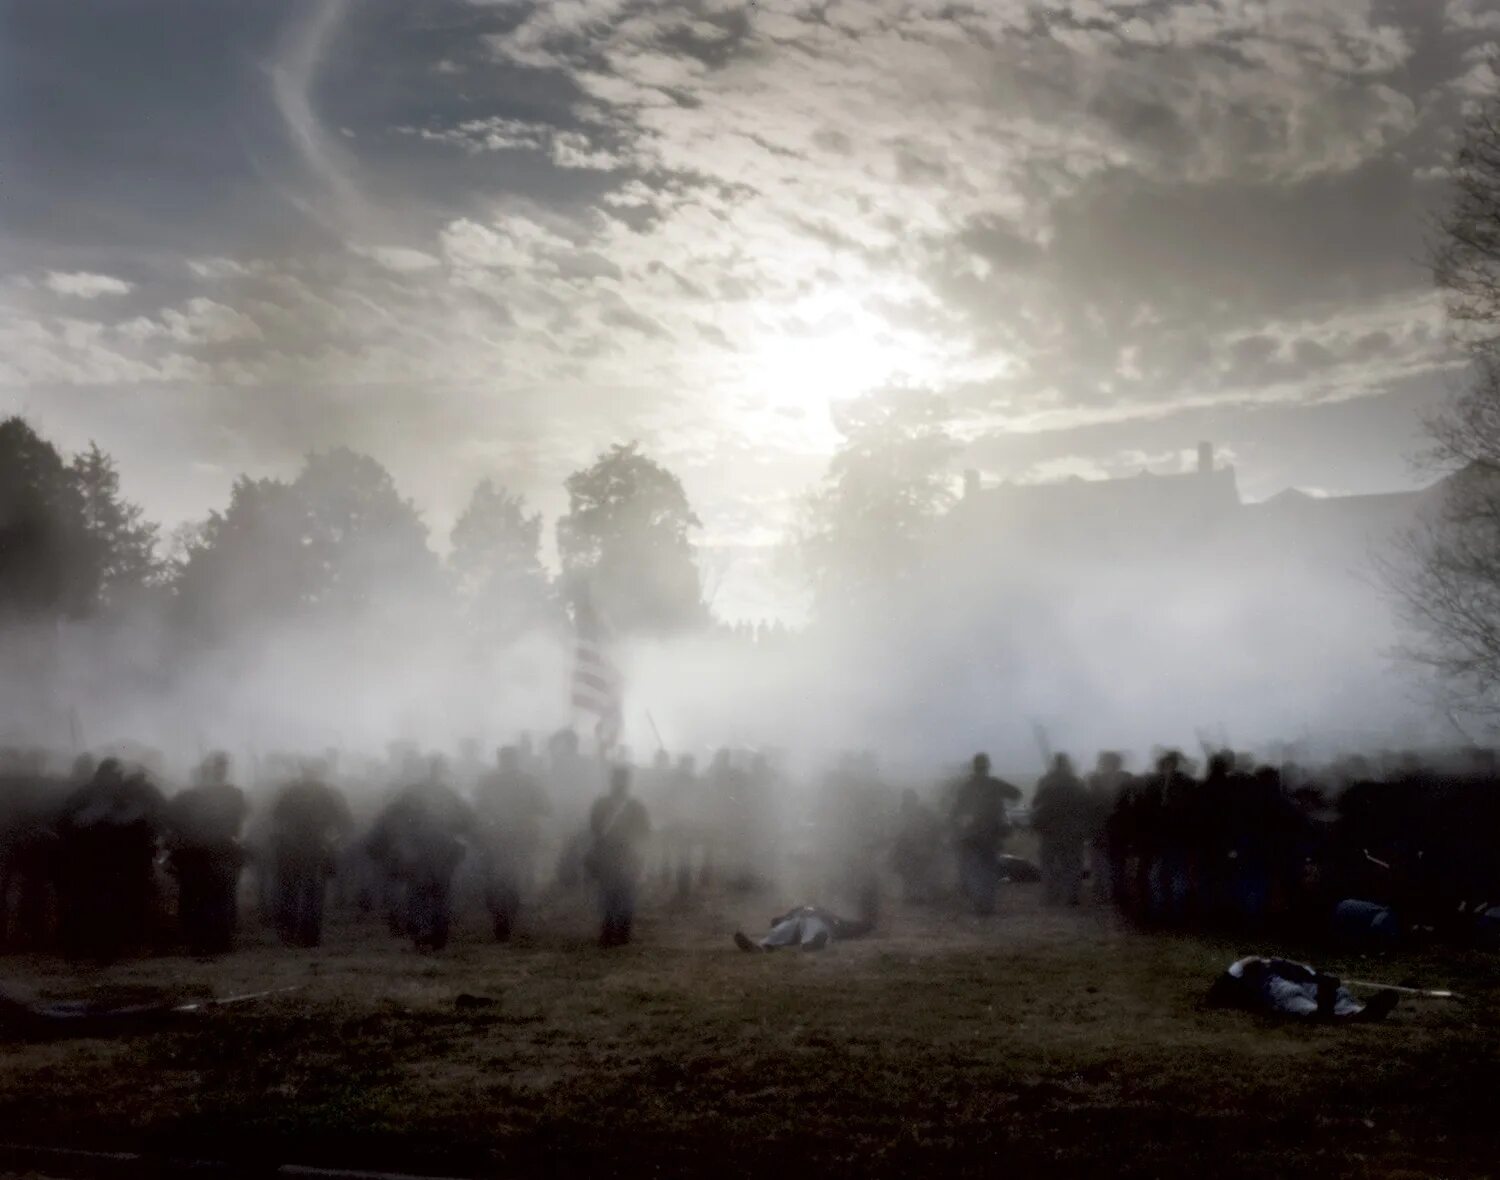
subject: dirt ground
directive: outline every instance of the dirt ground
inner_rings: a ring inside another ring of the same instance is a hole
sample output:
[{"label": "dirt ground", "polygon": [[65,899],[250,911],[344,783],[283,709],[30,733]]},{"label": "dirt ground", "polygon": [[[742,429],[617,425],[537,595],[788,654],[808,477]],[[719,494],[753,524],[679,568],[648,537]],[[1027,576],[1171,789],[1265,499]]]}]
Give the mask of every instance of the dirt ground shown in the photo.
[{"label": "dirt ground", "polygon": [[[645,914],[634,946],[604,953],[591,945],[587,910],[563,907],[532,916],[531,933],[508,947],[487,942],[475,916],[441,956],[420,955],[373,923],[337,925],[318,952],[285,951],[251,929],[246,949],[214,962],[160,957],[84,974],[50,957],[4,959],[6,986],[49,999],[139,988],[222,996],[291,986],[299,989],[134,1035],[6,1045],[0,1059],[0,1140],[248,1163],[286,1163],[445,1175],[803,1173],[905,1175],[921,1172],[1136,1176],[1479,1176],[1499,1173],[1500,1013],[1492,958],[1449,953],[1373,959],[1325,958],[1321,964],[1349,975],[1456,988],[1466,1001],[1404,1001],[1387,1025],[1303,1028],[1199,1007],[1206,986],[1238,954],[1289,948],[1134,933],[1104,910],[1043,911],[1035,887],[1014,887],[990,920],[892,905],[877,936],[814,953],[742,954],[730,942],[736,925],[757,932],[786,897],[714,898]],[[456,1008],[462,992],[495,999],[490,1007]]]}]

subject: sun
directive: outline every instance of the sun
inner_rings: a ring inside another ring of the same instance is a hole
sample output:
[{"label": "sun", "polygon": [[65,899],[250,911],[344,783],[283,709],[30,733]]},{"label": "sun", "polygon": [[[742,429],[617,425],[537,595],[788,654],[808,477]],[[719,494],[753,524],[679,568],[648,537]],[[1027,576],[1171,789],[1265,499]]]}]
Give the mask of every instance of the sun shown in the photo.
[{"label": "sun", "polygon": [[944,346],[925,333],[896,323],[851,293],[824,292],[801,298],[788,306],[759,308],[733,384],[744,399],[744,416],[756,420],[761,435],[778,436],[788,444],[831,453],[840,440],[830,411],[835,404],[894,385],[927,384],[942,377]]}]

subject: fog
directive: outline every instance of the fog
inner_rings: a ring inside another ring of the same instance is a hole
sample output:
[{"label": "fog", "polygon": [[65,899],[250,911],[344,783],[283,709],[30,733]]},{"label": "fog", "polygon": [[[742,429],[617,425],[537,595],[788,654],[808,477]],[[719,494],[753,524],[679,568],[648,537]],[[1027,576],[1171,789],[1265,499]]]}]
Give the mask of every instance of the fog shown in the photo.
[{"label": "fog", "polygon": [[[798,630],[748,631],[711,623],[667,637],[617,637],[607,646],[623,680],[622,757],[648,763],[658,746],[703,757],[720,747],[773,751],[788,768],[810,775],[845,751],[871,751],[888,774],[928,782],[977,749],[991,751],[999,770],[1025,780],[1041,772],[1038,736],[1083,760],[1105,748],[1127,751],[1139,768],[1158,745],[1195,751],[1206,741],[1276,757],[1291,743],[1301,758],[1454,742],[1453,724],[1435,710],[1416,672],[1393,654],[1401,639],[1374,565],[1416,509],[1404,505],[1375,531],[1345,528],[1339,546],[1291,520],[1248,527],[1238,517],[1202,533],[1141,539],[1123,525],[1100,542],[1091,520],[1082,546],[1078,530],[990,528],[962,501],[927,539],[919,572],[897,586],[879,586]],[[564,618],[503,640],[482,637],[450,593],[416,578],[409,586],[387,577],[377,597],[356,609],[249,618],[212,640],[183,631],[163,598],[96,620],[8,626],[1,635],[3,741],[65,754],[133,745],[159,751],[167,774],[178,779],[209,749],[228,749],[248,768],[276,751],[379,758],[393,742],[453,754],[468,744],[484,753],[529,732],[537,743],[570,724],[590,743],[595,720],[569,704],[575,639]]]},{"label": "fog", "polygon": [[1159,744],[1197,752],[1203,740],[1269,755],[1293,742],[1305,757],[1453,742],[1455,733],[1434,709],[1422,675],[1397,657],[1400,634],[1373,566],[1349,568],[1221,553],[1222,547],[1130,562],[1047,564],[1036,555],[978,544],[955,562],[934,564],[906,596],[880,598],[768,651],[744,652],[722,643],[688,641],[636,651],[631,664],[636,697],[649,704],[669,743],[767,745],[827,758],[840,749],[868,749],[907,774],[921,776],[983,748],[1013,774],[1035,776],[1042,770],[1035,729],[1041,726],[1052,746],[1084,759],[1101,748],[1128,751],[1138,768]]}]

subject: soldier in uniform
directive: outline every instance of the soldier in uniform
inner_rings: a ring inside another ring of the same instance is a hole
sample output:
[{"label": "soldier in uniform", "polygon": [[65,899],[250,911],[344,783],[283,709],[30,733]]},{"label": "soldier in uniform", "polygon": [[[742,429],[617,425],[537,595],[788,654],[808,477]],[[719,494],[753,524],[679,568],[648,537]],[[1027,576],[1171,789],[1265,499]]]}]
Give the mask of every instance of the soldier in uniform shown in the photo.
[{"label": "soldier in uniform", "polygon": [[165,804],[161,795],[141,771],[128,775],[117,759],[105,758],[90,781],[67,798],[58,821],[59,895],[64,949],[67,954],[106,962],[147,941],[156,897],[154,869]]},{"label": "soldier in uniform", "polygon": [[1038,783],[1032,806],[1032,826],[1039,833],[1041,867],[1046,905],[1079,905],[1085,841],[1090,837],[1091,801],[1067,754],[1059,754],[1054,757],[1050,770]]},{"label": "soldier in uniform", "polygon": [[631,937],[637,885],[642,868],[643,849],[651,831],[649,817],[643,805],[630,795],[630,772],[628,767],[618,766],[612,770],[610,792],[594,802],[589,815],[589,826],[592,842],[587,859],[587,869],[598,885],[602,915],[600,946],[608,948],[628,943]]},{"label": "soldier in uniform", "polygon": [[0,758],[6,764],[0,771],[0,949],[42,949],[49,941],[54,916],[57,851],[56,821],[63,803],[74,787],[88,781],[94,770],[87,757],[80,759],[73,781],[45,775],[39,760],[12,755]]},{"label": "soldier in uniform", "polygon": [[274,914],[278,932],[285,944],[301,947],[320,946],[327,883],[334,870],[338,845],[354,826],[350,810],[343,794],[314,775],[308,773],[285,788],[272,805],[269,843],[274,876]]},{"label": "soldier in uniform", "polygon": [[419,950],[438,951],[447,945],[451,918],[451,890],[453,873],[466,855],[465,839],[473,837],[477,821],[472,808],[445,783],[440,759],[434,759],[426,778],[400,792],[379,815],[366,841],[366,850],[398,891],[401,925]]},{"label": "soldier in uniform", "polygon": [[730,749],[722,748],[717,750],[705,772],[701,787],[701,805],[704,821],[704,849],[698,883],[700,887],[709,887],[723,882],[732,867],[732,838],[731,827],[738,800],[744,790],[745,775],[734,764]]},{"label": "soldier in uniform", "polygon": [[698,850],[705,842],[702,820],[704,806],[694,755],[682,754],[671,771],[662,794],[662,809],[664,817],[662,846],[666,869],[671,878],[675,897],[678,902],[686,901],[692,893],[694,885],[693,867]]},{"label": "soldier in uniform", "polygon": [[189,953],[200,956],[224,953],[232,948],[236,924],[238,881],[245,857],[238,839],[248,811],[245,793],[228,782],[229,759],[222,753],[214,753],[200,767],[196,784],[172,798],[167,809],[170,849],[169,863],[178,881],[180,926]]},{"label": "soldier in uniform", "polygon": [[509,940],[524,899],[533,888],[543,823],[552,807],[538,780],[522,768],[520,752],[514,745],[500,748],[496,770],[481,781],[476,794],[476,812],[485,882],[485,894],[496,941]]},{"label": "soldier in uniform", "polygon": [[1096,768],[1088,780],[1090,811],[1089,866],[1094,900],[1102,905],[1118,894],[1123,865],[1123,850],[1115,847],[1112,840],[1111,821],[1128,779],[1121,754],[1113,751],[1102,751],[1098,756]]},{"label": "soldier in uniform", "polygon": [[998,858],[1010,829],[1005,810],[1006,804],[1019,801],[1022,797],[1018,787],[990,775],[990,761],[987,754],[979,753],[974,756],[970,775],[960,783],[955,794],[949,817],[958,855],[960,878],[964,893],[978,915],[994,913],[999,880]]},{"label": "soldier in uniform", "polygon": [[923,803],[915,790],[907,789],[902,795],[895,839],[891,850],[891,866],[902,883],[904,899],[908,902],[931,902],[939,891],[941,844],[941,825],[932,808]]}]

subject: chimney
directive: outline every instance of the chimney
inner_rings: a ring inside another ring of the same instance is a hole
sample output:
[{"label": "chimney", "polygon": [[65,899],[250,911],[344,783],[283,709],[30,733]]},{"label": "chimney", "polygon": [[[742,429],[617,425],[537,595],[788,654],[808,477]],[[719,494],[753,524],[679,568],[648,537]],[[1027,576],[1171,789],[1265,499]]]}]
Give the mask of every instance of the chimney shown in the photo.
[{"label": "chimney", "polygon": [[981,477],[978,470],[971,468],[965,470],[963,474],[963,499],[973,499],[981,490]]},{"label": "chimney", "polygon": [[1206,441],[1200,441],[1198,445],[1198,453],[1197,470],[1200,475],[1211,475],[1214,470],[1214,452],[1213,443]]}]

